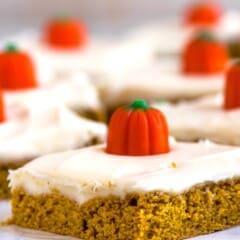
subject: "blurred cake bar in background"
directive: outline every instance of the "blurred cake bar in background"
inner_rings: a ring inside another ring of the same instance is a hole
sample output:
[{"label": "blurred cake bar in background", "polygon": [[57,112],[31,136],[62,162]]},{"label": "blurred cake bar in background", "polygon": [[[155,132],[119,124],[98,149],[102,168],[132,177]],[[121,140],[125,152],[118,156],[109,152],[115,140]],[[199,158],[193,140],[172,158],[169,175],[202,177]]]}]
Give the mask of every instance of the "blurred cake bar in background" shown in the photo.
[{"label": "blurred cake bar in background", "polygon": [[34,60],[38,68],[40,69],[45,66],[48,66],[59,73],[70,73],[75,70],[79,71],[82,69],[86,70],[90,69],[91,70],[98,66],[99,59],[104,53],[108,47],[110,40],[92,37],[84,23],[76,19],[69,17],[58,17],[50,20],[41,31],[33,30],[18,33],[14,36],[8,38],[5,40],[16,42],[20,48],[28,52]]},{"label": "blurred cake bar in background", "polygon": [[182,143],[169,140],[167,125],[163,114],[157,110],[149,107],[144,101],[138,100],[129,106],[117,110],[110,121],[107,145],[100,145],[69,152],[49,155],[39,158],[19,169],[10,173],[10,182],[12,193],[12,217],[11,222],[20,226],[77,237],[87,240],[101,240],[105,239],[122,240],[170,239],[174,240],[183,239],[224,229],[234,226],[240,223],[239,187],[240,183],[240,149],[233,147],[213,144],[208,142],[196,143]]},{"label": "blurred cake bar in background", "polygon": [[[0,81],[3,88],[10,99],[17,102],[19,99],[24,98],[24,95],[30,95],[34,96],[35,93],[40,92],[45,92],[52,96],[55,100],[57,102],[75,111],[81,115],[91,119],[103,121],[105,118],[105,112],[100,100],[97,90],[91,82],[87,75],[80,71],[66,74],[55,74],[53,70],[50,66],[38,69],[28,52],[19,49],[13,44],[8,44],[4,51],[2,51],[0,55],[1,59],[0,66]],[[38,73],[40,69],[42,73]]]},{"label": "blurred cake bar in background", "polygon": [[224,84],[224,72],[228,64],[229,59],[228,54],[227,47],[211,33],[208,31],[200,31],[191,38],[187,43],[183,51],[181,58],[174,59],[170,58],[163,59],[147,64],[143,67],[134,69],[116,74],[110,74],[102,78],[95,82],[99,90],[105,105],[110,109],[133,100],[136,98],[142,98],[149,101],[157,99],[160,99],[172,101],[179,101],[185,99],[193,99],[207,95],[221,92]]},{"label": "blurred cake bar in background", "polygon": [[26,94],[21,98],[19,97],[15,102],[6,94],[5,101],[5,106],[1,105],[5,110],[5,116],[0,124],[0,195],[0,199],[9,197],[9,192],[7,178],[8,170],[17,168],[36,157],[41,156],[47,153],[57,152],[79,148],[86,146],[104,142],[106,131],[106,127],[104,124],[85,119],[63,106],[54,101],[48,93],[44,92],[37,92],[33,94]]},{"label": "blurred cake bar in background", "polygon": [[175,56],[180,54],[184,45],[189,38],[195,31],[203,28],[207,28],[214,32],[220,39],[226,39],[239,33],[240,33],[240,17],[238,11],[224,11],[217,0],[205,1],[198,0],[191,3],[182,14],[183,15],[182,20],[178,18],[172,18],[156,22],[148,23],[129,32],[128,36],[131,41],[141,39],[143,43],[145,40],[145,45],[153,50],[152,55],[160,57]]},{"label": "blurred cake bar in background", "polygon": [[188,102],[184,102],[177,104],[172,104],[165,102],[158,103],[156,102],[152,105],[164,112],[169,123],[170,134],[180,140],[189,141],[196,141],[200,139],[209,139],[219,143],[235,145],[240,145],[240,126],[239,122],[240,112],[240,90],[239,86],[240,82],[240,66],[239,62],[235,62],[227,71],[225,83],[224,94],[213,95],[213,96],[203,98],[196,101]]},{"label": "blurred cake bar in background", "polygon": [[62,17],[51,20],[42,30],[42,32],[34,31],[26,31],[7,38],[6,41],[11,41],[16,43],[20,48],[29,53],[36,65],[39,74],[43,75],[47,69],[51,69],[56,76],[63,75],[73,74],[76,72],[83,71],[89,74],[93,77],[111,72],[115,72],[116,73],[139,66],[147,62],[151,58],[152,53],[146,45],[139,40],[138,42],[127,39],[119,35],[118,38],[114,38],[103,36],[92,36],[87,29],[86,25],[82,22],[76,19],[69,17]]}]

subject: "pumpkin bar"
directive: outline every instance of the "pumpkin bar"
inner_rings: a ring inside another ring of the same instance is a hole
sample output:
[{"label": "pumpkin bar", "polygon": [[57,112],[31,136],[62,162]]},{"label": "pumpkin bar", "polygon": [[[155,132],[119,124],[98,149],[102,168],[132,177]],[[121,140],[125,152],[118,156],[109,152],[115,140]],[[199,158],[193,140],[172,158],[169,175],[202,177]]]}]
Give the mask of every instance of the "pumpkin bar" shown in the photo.
[{"label": "pumpkin bar", "polygon": [[109,75],[109,78],[106,78],[100,81],[102,92],[102,98],[106,106],[111,109],[122,104],[125,104],[139,97],[149,101],[157,99],[162,99],[172,101],[174,102],[186,99],[194,99],[211,94],[215,94],[221,92],[223,88],[224,71],[229,59],[227,49],[226,47],[215,35],[208,31],[201,31],[194,35],[186,45],[180,60],[176,60],[168,59],[156,61],[145,67],[140,69],[139,68],[116,75]]},{"label": "pumpkin bar", "polygon": [[50,66],[42,68],[40,67],[35,68],[35,63],[29,52],[19,49],[15,44],[7,44],[5,50],[0,53],[1,57],[0,70],[0,79],[1,85],[6,92],[7,96],[11,100],[16,102],[21,101],[22,98],[29,98],[31,94],[33,96],[42,92],[51,96],[58,104],[62,104],[76,112],[82,116],[95,120],[99,120],[103,121],[105,117],[104,109],[100,101],[100,98],[96,88],[90,81],[87,75],[80,71],[66,74],[57,74],[52,70]]},{"label": "pumpkin bar", "polygon": [[106,127],[104,124],[95,122],[81,117],[72,111],[63,106],[60,106],[53,101],[48,95],[42,94],[36,94],[33,96],[26,96],[19,101],[10,101],[7,97],[5,98],[0,94],[0,152],[0,176],[1,180],[0,191],[0,199],[9,197],[9,192],[7,180],[7,174],[9,169],[14,169],[37,157],[48,153],[57,152],[74,149],[103,142],[106,134]]},{"label": "pumpkin bar", "polygon": [[239,130],[240,126],[238,121],[240,114],[240,91],[239,87],[240,79],[240,64],[238,62],[232,64],[226,72],[225,77],[225,85],[223,94],[212,95],[212,96],[202,98],[198,100],[173,104],[165,102],[155,102],[151,105],[157,108],[164,112],[169,124],[169,129],[172,136],[179,140],[188,141],[196,141],[202,139],[208,139],[220,143],[240,146],[240,132]]},{"label": "pumpkin bar", "polygon": [[162,240],[167,239],[177,240],[225,229],[240,223],[239,189],[240,183],[240,150],[234,147],[213,144],[209,142],[191,143],[182,143],[169,140],[167,125],[164,116],[160,111],[150,108],[145,102],[137,100],[131,105],[117,110],[110,121],[107,145],[99,145],[78,150],[45,156],[34,161],[15,171],[11,171],[9,176],[12,195],[12,218],[10,222],[24,227],[72,236],[87,240],[128,240],[137,239],[141,240],[152,239]]}]

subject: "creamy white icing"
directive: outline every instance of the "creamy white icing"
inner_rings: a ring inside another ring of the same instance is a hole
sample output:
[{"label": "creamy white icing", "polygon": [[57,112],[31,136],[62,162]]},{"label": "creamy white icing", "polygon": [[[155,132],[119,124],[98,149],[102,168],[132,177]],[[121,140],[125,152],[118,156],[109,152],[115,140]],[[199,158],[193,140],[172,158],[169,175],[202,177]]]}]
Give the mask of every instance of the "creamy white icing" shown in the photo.
[{"label": "creamy white icing", "polygon": [[96,138],[100,141],[104,141],[106,133],[106,126],[103,124],[94,122],[80,117],[70,110],[61,105],[57,104],[54,100],[50,98],[48,93],[39,91],[33,94],[35,95],[25,94],[21,101],[11,101],[7,96],[6,100],[7,120],[0,124],[0,155],[1,163],[28,159],[48,153],[74,149],[83,146],[88,143],[94,138]]},{"label": "creamy white icing", "polygon": [[195,75],[185,75],[181,73],[179,60],[167,59],[146,66],[146,67],[137,69],[120,74],[109,75],[108,78],[100,79],[98,87],[103,90],[103,101],[109,106],[116,105],[120,103],[124,103],[129,102],[137,98],[142,98],[147,100],[160,99],[174,100],[194,98],[219,92],[223,89],[223,74],[207,76]]},{"label": "creamy white icing", "polygon": [[240,149],[233,147],[213,144],[209,142],[193,143],[175,143],[171,143],[171,151],[166,154],[141,157],[134,157],[114,155],[105,153],[105,145],[100,145],[79,150],[49,155],[38,159],[17,170],[10,173],[10,184],[13,190],[21,186],[30,194],[38,194],[49,193],[52,189],[56,189],[68,197],[82,203],[92,198],[99,196],[107,196],[111,194],[124,197],[126,193],[137,191],[138,192],[145,192],[157,190],[176,192],[181,192],[186,190],[197,184],[203,183],[206,181],[217,181],[238,176],[240,176]]},{"label": "creamy white icing", "polygon": [[178,139],[183,140],[194,140],[207,138],[208,139],[221,143],[237,145],[240,145],[240,125],[239,121],[240,115],[240,109],[228,111],[223,110],[223,97],[221,94],[210,97],[203,98],[199,100],[190,102],[183,102],[178,104],[162,103],[154,103],[153,106],[160,109],[165,115],[167,119],[170,131],[170,133]]}]

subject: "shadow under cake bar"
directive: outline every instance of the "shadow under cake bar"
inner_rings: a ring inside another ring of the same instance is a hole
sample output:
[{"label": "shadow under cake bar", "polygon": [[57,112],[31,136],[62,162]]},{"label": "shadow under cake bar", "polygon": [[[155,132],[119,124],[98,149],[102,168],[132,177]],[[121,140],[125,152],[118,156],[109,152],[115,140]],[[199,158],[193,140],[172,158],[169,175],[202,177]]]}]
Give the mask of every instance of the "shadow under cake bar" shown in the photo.
[{"label": "shadow under cake bar", "polygon": [[119,109],[114,113],[110,123],[107,145],[100,145],[73,151],[50,155],[37,159],[21,168],[15,171],[11,171],[9,176],[12,193],[12,218],[10,222],[25,227],[78,237],[87,240],[102,240],[109,239],[113,240],[152,239],[162,240],[167,239],[178,240],[227,228],[240,224],[240,197],[239,193],[240,181],[239,175],[240,155],[240,149],[233,147],[213,144],[208,142],[192,143],[168,142],[168,137],[166,123],[162,114],[157,110],[150,108],[143,101],[137,101],[126,108]]}]

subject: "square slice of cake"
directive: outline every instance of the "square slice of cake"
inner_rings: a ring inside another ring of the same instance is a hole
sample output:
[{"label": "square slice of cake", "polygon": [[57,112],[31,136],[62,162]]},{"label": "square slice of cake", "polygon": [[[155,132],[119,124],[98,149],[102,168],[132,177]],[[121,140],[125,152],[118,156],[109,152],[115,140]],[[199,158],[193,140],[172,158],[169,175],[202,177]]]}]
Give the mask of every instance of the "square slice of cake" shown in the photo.
[{"label": "square slice of cake", "polygon": [[87,240],[140,240],[153,239],[161,240],[168,239],[177,240],[208,233],[232,227],[240,223],[240,149],[233,147],[213,144],[209,142],[191,143],[184,143],[172,142],[168,153],[155,155],[141,156],[126,156],[107,153],[105,145],[100,145],[63,153],[49,155],[39,158],[19,169],[11,172],[9,178],[12,191],[12,223],[24,227],[77,237]]}]

